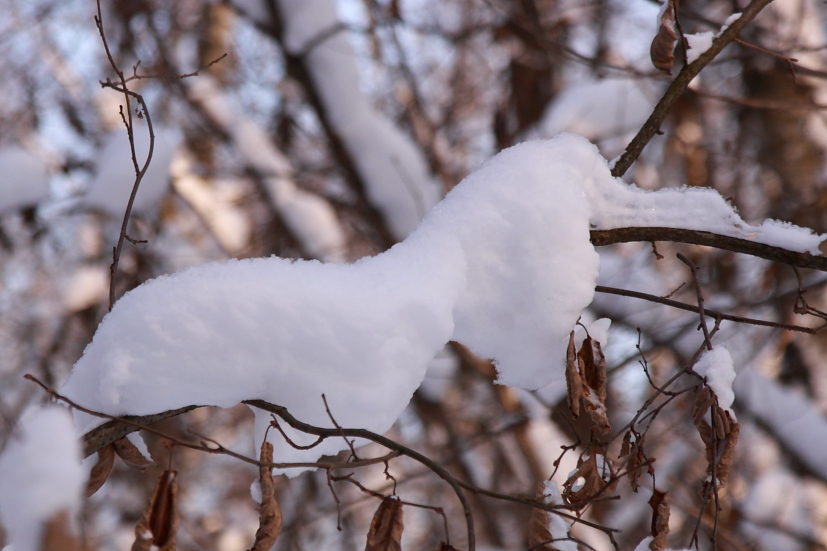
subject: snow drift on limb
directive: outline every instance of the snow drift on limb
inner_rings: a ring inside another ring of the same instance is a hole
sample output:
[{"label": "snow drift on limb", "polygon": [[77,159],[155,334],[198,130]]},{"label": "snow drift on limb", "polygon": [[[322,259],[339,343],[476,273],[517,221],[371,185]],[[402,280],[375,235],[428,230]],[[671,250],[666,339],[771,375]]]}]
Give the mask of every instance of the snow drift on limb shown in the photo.
[{"label": "snow drift on limb", "polygon": [[[112,414],[150,414],[194,404],[230,406],[246,399],[262,399],[285,407],[301,421],[332,427],[320,396],[324,393],[339,425],[384,432],[393,424],[422,380],[428,362],[450,338],[468,346],[475,354],[495,360],[499,382],[534,389],[562,377],[565,346],[569,332],[593,297],[599,259],[589,239],[589,228],[618,222],[662,226],[665,214],[694,212],[693,225],[740,235],[748,227],[715,192],[642,192],[611,177],[607,164],[592,144],[578,135],[562,134],[552,140],[525,143],[502,152],[460,183],[404,242],[382,254],[348,265],[266,258],[205,265],[148,282],[123,297],[103,322],[61,392],[84,406]],[[306,461],[343,448],[341,440],[330,440],[308,452],[297,451],[273,434],[276,461]],[[785,226],[779,230],[788,239],[815,239],[810,232]],[[83,430],[100,421],[79,417]],[[258,431],[266,426],[266,416],[260,415]]]}]

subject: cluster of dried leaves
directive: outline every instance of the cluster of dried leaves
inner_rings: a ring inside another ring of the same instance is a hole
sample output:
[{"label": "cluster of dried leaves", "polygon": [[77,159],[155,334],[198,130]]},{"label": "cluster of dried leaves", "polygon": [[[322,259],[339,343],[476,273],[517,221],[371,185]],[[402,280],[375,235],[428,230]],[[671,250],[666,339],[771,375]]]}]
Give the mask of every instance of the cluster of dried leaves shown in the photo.
[{"label": "cluster of dried leaves", "polygon": [[718,404],[718,398],[708,385],[704,383],[697,391],[693,408],[693,421],[705,446],[707,465],[707,478],[704,485],[705,494],[711,483],[719,488],[726,486],[740,429],[740,426],[729,411],[721,408]]}]

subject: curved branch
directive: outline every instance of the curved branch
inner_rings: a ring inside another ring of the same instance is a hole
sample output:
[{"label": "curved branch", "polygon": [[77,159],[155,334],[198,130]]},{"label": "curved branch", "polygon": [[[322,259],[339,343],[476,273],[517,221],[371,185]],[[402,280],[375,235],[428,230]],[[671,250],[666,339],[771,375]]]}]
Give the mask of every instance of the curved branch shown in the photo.
[{"label": "curved branch", "polygon": [[413,459],[429,469],[446,482],[452,488],[461,504],[464,512],[467,527],[468,547],[469,551],[475,551],[475,539],[474,522],[470,504],[461,485],[446,469],[434,461],[414,450],[385,437],[365,429],[332,428],[325,428],[313,426],[298,420],[289,413],[286,408],[261,400],[245,400],[243,403],[277,415],[293,428],[302,432],[326,438],[330,437],[339,438],[345,436],[357,438],[363,438],[381,445],[389,450],[397,452]]},{"label": "curved branch", "polygon": [[612,175],[616,177],[623,176],[630,167],[637,159],[646,145],[660,130],[661,125],[690,83],[708,63],[712,61],[725,47],[735,40],[742,29],[754,19],[761,10],[773,0],[753,0],[743,11],[740,18],[736,20],[714,40],[711,46],[692,63],[685,65],[670,85],[639,132],[629,144],[612,169]]},{"label": "curved branch", "polygon": [[606,230],[591,230],[591,242],[596,246],[604,246],[619,243],[639,241],[643,242],[668,241],[707,246],[738,253],[741,253],[801,268],[809,268],[821,271],[827,272],[827,257],[791,251],[783,248],[734,237],[726,236],[705,231],[658,227],[631,227]]}]

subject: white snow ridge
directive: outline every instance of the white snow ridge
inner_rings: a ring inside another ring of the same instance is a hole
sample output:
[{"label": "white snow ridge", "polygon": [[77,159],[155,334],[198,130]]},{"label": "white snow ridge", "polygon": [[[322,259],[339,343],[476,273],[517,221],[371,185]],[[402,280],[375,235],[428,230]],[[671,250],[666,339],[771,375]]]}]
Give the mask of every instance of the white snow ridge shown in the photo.
[{"label": "white snow ridge", "polygon": [[[646,194],[611,177],[607,163],[584,137],[563,133],[552,140],[524,143],[500,153],[457,186],[406,240],[385,253],[349,265],[267,258],[204,265],[148,282],[123,297],[104,320],[61,392],[84,406],[114,415],[155,413],[194,404],[228,407],[247,399],[261,399],[286,407],[297,419],[320,426],[332,426],[321,398],[323,392],[339,425],[384,432],[393,424],[424,377],[426,365],[448,340],[459,341],[480,356],[495,360],[500,383],[535,389],[562,377],[566,338],[594,294],[599,258],[589,239],[590,226],[605,227],[606,223],[634,220],[635,225],[661,225],[665,213],[695,216],[690,222],[697,226],[706,214],[714,230],[742,236],[749,229],[715,193],[668,191]],[[308,451],[295,450],[271,432],[277,462],[308,461],[343,448],[343,440],[334,438]],[[101,421],[80,414],[80,428],[85,430]],[[262,415],[257,428],[262,431],[267,419]],[[780,233],[805,230],[783,227]]]}]

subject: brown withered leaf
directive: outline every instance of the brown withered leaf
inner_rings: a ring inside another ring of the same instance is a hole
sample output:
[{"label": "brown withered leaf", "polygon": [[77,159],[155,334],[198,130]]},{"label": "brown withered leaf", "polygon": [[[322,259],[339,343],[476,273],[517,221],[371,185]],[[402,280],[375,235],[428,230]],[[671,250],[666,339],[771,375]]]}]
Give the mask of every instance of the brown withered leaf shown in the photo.
[{"label": "brown withered leaf", "polygon": [[578,361],[585,384],[595,392],[598,400],[605,403],[607,395],[607,383],[606,362],[600,342],[587,336],[584,340],[581,348],[578,353]]},{"label": "brown withered leaf", "polygon": [[[271,467],[260,466],[260,483],[262,500],[259,508],[260,514],[259,527],[256,533],[254,544],[250,551],[269,551],[275,543],[281,531],[283,518],[280,507],[276,497],[275,486],[271,473]],[[265,440],[262,444],[260,454],[260,462],[265,463],[273,463],[273,446]]]},{"label": "brown withered leaf", "polygon": [[639,440],[632,442],[632,432],[628,431],[624,436],[619,459],[627,457],[625,468],[628,473],[628,477],[631,488],[636,493],[639,487],[639,480],[644,472],[644,467],[648,465],[649,461],[645,454],[644,447],[644,438],[642,435]]},{"label": "brown withered leaf", "polygon": [[402,502],[398,499],[391,497],[385,497],[374,515],[369,529],[365,551],[401,551],[401,539],[404,528]]},{"label": "brown withered leaf", "polygon": [[147,467],[154,464],[146,458],[128,438],[124,437],[113,443],[114,449],[117,455],[128,465],[142,472]]},{"label": "brown withered leaf", "polygon": [[[545,510],[538,508],[533,508],[530,517],[528,544],[529,548],[541,551],[550,551],[551,545],[541,545],[545,542],[549,542],[553,539],[550,530],[550,522],[549,513]],[[545,483],[540,482],[539,489],[537,495],[538,500],[545,502],[544,495]]]},{"label": "brown withered leaf", "polygon": [[[589,500],[599,494],[604,497],[609,495],[616,488],[617,484],[613,467],[602,446],[598,445],[593,445],[578,458],[577,467],[565,482],[562,497],[571,505],[577,508],[581,508],[589,504]],[[578,481],[582,478],[582,482]]]},{"label": "brown withered leaf", "polygon": [[98,452],[98,461],[92,469],[90,475],[85,491],[85,497],[89,497],[99,490],[108,478],[113,468],[115,455],[114,446],[110,444],[102,448]]},{"label": "brown withered leaf", "polygon": [[439,542],[441,543],[437,546],[436,551],[458,551],[453,546],[449,544],[444,542]]},{"label": "brown withered leaf", "polygon": [[583,384],[578,365],[577,355],[575,347],[574,334],[573,330],[570,335],[566,359],[566,379],[568,392],[567,397],[568,406],[574,418],[578,418],[580,411],[580,400],[582,396],[582,388]]},{"label": "brown withered leaf", "polygon": [[55,513],[44,525],[41,543],[39,551],[81,551],[82,547],[78,539],[70,528],[70,512],[63,510]]},{"label": "brown withered leaf", "polygon": [[697,425],[702,421],[709,410],[715,403],[715,398],[711,388],[705,384],[701,386],[696,394],[693,406],[693,422]]},{"label": "brown withered leaf", "polygon": [[[716,486],[722,488],[726,486],[736,444],[739,436],[740,426],[732,417],[730,413],[719,406],[715,394],[707,385],[703,385],[696,396],[695,405],[693,409],[693,418],[701,438],[705,446],[707,465],[707,474],[710,480],[714,479]],[[709,420],[706,419],[709,412]]]},{"label": "brown withered leaf", "polygon": [[668,492],[662,492],[655,489],[652,496],[648,502],[653,511],[652,515],[651,532],[653,539],[649,545],[650,551],[661,551],[667,548],[667,539],[669,532],[669,522],[670,512],[668,496]]},{"label": "brown withered leaf", "polygon": [[599,342],[587,336],[577,355],[580,372],[585,386],[581,392],[581,397],[586,410],[589,414],[599,434],[605,435],[611,432],[606,405],[607,387],[606,361]]},{"label": "brown withered leaf", "polygon": [[734,454],[734,450],[738,440],[740,430],[740,426],[738,422],[732,419],[728,411],[725,414],[729,422],[729,431],[724,442],[724,448],[719,458],[715,474],[720,487],[726,486]]},{"label": "brown withered leaf", "polygon": [[166,470],[161,474],[148,506],[135,529],[136,538],[130,551],[147,551],[151,549],[159,551],[176,551],[176,535],[178,524],[177,504],[178,486],[177,472],[173,470]]},{"label": "brown withered leaf", "polygon": [[678,42],[677,22],[676,20],[677,0],[666,0],[667,4],[660,18],[660,24],[658,30],[650,46],[650,57],[653,64],[657,69],[671,76],[671,69],[675,61],[674,51]]}]

